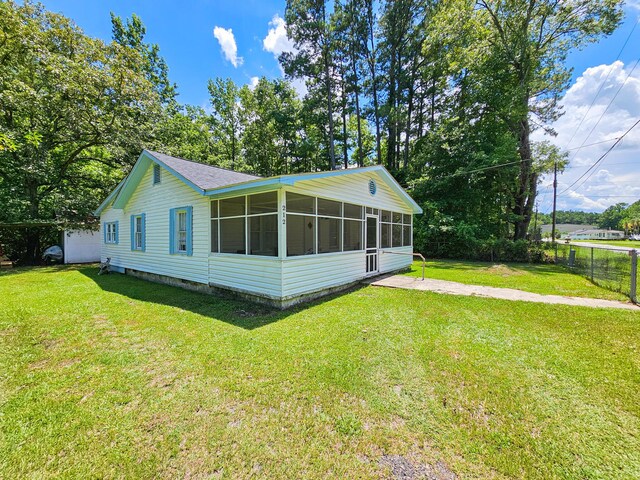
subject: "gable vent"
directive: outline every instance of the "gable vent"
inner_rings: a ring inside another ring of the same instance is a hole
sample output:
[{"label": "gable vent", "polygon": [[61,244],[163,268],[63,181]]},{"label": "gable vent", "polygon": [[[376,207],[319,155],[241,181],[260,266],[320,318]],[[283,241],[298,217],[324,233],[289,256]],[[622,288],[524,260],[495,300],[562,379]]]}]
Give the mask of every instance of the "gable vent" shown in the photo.
[{"label": "gable vent", "polygon": [[159,184],[161,180],[161,170],[160,165],[156,164],[154,164],[153,171],[153,184]]}]

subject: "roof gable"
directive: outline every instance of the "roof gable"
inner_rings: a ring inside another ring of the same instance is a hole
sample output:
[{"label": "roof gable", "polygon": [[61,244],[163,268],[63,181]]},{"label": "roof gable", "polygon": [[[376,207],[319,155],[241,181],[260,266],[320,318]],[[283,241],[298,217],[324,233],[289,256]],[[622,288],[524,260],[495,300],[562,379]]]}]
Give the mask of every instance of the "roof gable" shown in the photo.
[{"label": "roof gable", "polygon": [[264,178],[182,159],[151,151],[144,150],[129,174],[104,201],[94,213],[98,216],[110,204],[115,208],[123,208],[140,183],[145,173],[151,164],[158,164],[177,178],[201,195],[214,196],[269,190],[285,185],[294,185],[298,182],[361,173],[374,172],[417,214],[422,213],[420,206],[415,202],[382,165],[330,171],[286,175]]},{"label": "roof gable", "polygon": [[213,166],[190,161],[151,151],[143,150],[131,171],[126,177],[97,209],[95,214],[99,215],[110,203],[115,208],[123,208],[140,183],[145,173],[151,164],[158,164],[181,181],[200,194],[204,194],[207,189],[217,188],[259,179],[260,177]]},{"label": "roof gable", "polygon": [[259,179],[260,177],[235,171],[174,157],[156,152],[144,150],[143,155],[146,151],[155,160],[178,177],[190,182],[199,189],[206,190],[217,188],[228,185]]},{"label": "roof gable", "polygon": [[266,178],[260,178],[248,182],[207,190],[204,195],[211,196],[227,195],[231,193],[237,193],[252,192],[277,188],[282,185],[288,185],[293,186],[298,182],[347,175],[351,175],[361,173],[377,173],[381,178],[391,189],[395,193],[407,204],[411,207],[413,213],[418,214],[422,213],[422,209],[400,185],[384,166],[380,165],[347,169],[308,173],[284,175]]}]

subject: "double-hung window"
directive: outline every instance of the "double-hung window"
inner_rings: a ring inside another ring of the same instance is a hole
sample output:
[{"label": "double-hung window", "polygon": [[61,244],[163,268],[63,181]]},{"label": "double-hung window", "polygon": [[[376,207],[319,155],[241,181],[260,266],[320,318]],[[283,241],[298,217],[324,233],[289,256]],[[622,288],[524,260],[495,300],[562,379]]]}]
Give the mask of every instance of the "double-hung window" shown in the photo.
[{"label": "double-hung window", "polygon": [[118,244],[118,222],[117,221],[113,222],[105,222],[103,225],[104,239],[104,243],[109,244]]},{"label": "double-hung window", "polygon": [[177,220],[178,227],[177,231],[178,235],[177,240],[177,251],[180,253],[186,253],[187,247],[187,230],[186,221],[187,215],[186,210],[178,210],[177,213]]},{"label": "double-hung window", "polygon": [[169,226],[170,230],[170,254],[179,254],[191,256],[193,248],[192,241],[193,232],[192,223],[193,211],[191,206],[175,208],[170,210]]},{"label": "double-hung window", "polygon": [[130,227],[131,229],[131,250],[145,251],[145,213],[140,213],[142,214],[131,215]]}]

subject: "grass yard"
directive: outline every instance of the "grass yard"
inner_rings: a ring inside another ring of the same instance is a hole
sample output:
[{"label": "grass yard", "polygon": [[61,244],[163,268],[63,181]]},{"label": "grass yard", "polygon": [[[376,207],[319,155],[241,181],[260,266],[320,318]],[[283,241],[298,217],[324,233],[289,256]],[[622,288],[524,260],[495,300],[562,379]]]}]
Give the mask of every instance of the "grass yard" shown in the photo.
[{"label": "grass yard", "polygon": [[615,241],[597,240],[575,240],[572,242],[581,243],[587,243],[599,245],[601,244],[611,246],[625,248],[635,248],[640,249],[640,241],[630,240]]},{"label": "grass yard", "polygon": [[[0,272],[0,478],[394,478],[413,478],[400,473],[433,473],[446,478],[530,478],[640,478],[640,313],[547,305],[369,287],[284,312],[267,310],[245,303],[215,298],[116,274],[97,278],[95,268],[54,267]],[[563,274],[525,270],[521,277],[540,275],[554,284]],[[452,264],[453,276],[463,274]]]},{"label": "grass yard", "polygon": [[[481,262],[446,260],[428,260],[426,264],[425,277],[429,278],[459,282],[465,284],[517,289],[533,293],[595,298],[612,300],[629,301],[628,297],[620,293],[608,290],[593,284],[586,278],[569,272],[562,267],[548,264],[522,264],[518,263],[502,264],[496,264],[489,262]],[[418,277],[422,277],[422,261],[415,261],[407,275]]]}]

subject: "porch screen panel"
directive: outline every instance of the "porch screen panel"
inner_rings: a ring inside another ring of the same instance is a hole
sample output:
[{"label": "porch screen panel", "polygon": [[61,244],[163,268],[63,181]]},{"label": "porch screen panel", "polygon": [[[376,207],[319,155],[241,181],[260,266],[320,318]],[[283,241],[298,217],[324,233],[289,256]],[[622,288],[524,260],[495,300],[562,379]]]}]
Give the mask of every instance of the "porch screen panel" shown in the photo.
[{"label": "porch screen panel", "polygon": [[287,256],[294,256],[315,254],[315,223],[316,217],[307,215],[294,215],[288,214],[286,223],[287,239]]},{"label": "porch screen panel", "polygon": [[236,217],[238,218],[220,219],[220,251],[223,253],[246,254],[245,239],[245,217]]},{"label": "porch screen panel", "polygon": [[361,221],[344,219],[344,240],[343,251],[355,251],[363,249],[363,222]]},{"label": "porch screen panel", "polygon": [[250,235],[249,238],[249,254],[253,255],[274,256],[278,256],[278,226],[277,215],[261,215],[259,216],[251,216],[248,218]]},{"label": "porch screen panel", "polygon": [[340,252],[342,248],[342,218],[318,217],[318,253],[325,253]]}]

